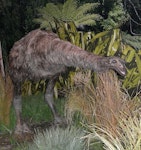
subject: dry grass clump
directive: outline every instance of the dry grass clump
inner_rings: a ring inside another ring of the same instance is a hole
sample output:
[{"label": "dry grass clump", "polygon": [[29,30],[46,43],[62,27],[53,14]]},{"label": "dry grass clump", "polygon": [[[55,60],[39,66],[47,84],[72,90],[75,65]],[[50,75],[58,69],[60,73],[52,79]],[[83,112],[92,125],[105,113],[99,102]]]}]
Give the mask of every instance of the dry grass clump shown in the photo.
[{"label": "dry grass clump", "polygon": [[74,79],[76,87],[70,91],[69,90],[68,100],[66,104],[66,114],[68,119],[69,117],[69,120],[72,120],[73,116],[74,115],[76,111],[81,113],[88,122],[88,123],[92,123],[94,119],[95,121],[96,119],[96,123],[100,125],[105,126],[110,129],[114,129],[117,123],[117,119],[116,119],[122,109],[127,109],[124,107],[129,107],[126,111],[131,107],[131,103],[130,105],[124,102],[130,97],[128,95],[121,91],[121,87],[117,77],[115,73],[114,72],[110,72],[102,73],[97,75],[97,84],[95,87],[91,80],[90,73],[82,72],[78,72],[74,77]]},{"label": "dry grass clump", "polygon": [[127,114],[125,115],[130,116],[132,111],[136,108],[135,107],[134,101],[131,101],[130,96],[126,93],[121,90],[121,86],[120,82],[117,77],[117,75],[113,72],[112,71],[110,72],[103,73],[98,75],[98,81],[97,86],[93,91],[94,94],[93,99],[94,100],[96,105],[95,106],[96,111],[95,115],[96,123],[99,127],[106,127],[113,135],[115,134],[116,136],[117,132],[116,129],[118,125],[118,121],[121,116],[121,112],[122,113]]},{"label": "dry grass clump", "polygon": [[93,102],[90,97],[85,97],[85,92],[83,90],[77,89],[73,91],[72,90],[68,98],[68,100],[65,107],[66,111],[65,110],[66,116],[66,117],[69,123],[72,123],[74,118],[73,118],[75,115],[79,117],[82,117],[80,118],[82,122],[86,122],[85,121],[93,123],[92,122],[94,121],[95,109],[93,109],[94,104],[94,100]]},{"label": "dry grass clump", "polygon": [[[104,148],[107,150],[123,150],[121,149],[128,150],[140,150],[141,148],[141,111],[140,113],[141,106],[141,102],[133,101],[130,96],[126,93],[122,91],[120,82],[118,79],[116,74],[112,71],[103,73],[97,75],[97,84],[95,87],[92,83],[89,77],[88,78],[89,82],[85,82],[81,81],[76,88],[71,91],[68,97],[68,101],[66,105],[66,110],[67,117],[72,118],[68,120],[72,120],[73,116],[76,111],[81,113],[83,117],[87,122],[90,133],[85,137],[91,141],[94,139],[100,139],[104,144]],[[81,77],[82,75],[86,76],[82,72]]]},{"label": "dry grass clump", "polygon": [[[83,118],[80,119],[85,122],[85,121],[89,122],[93,122],[95,111],[95,109],[93,109],[95,105],[95,101],[93,101],[91,95],[92,97],[92,91],[90,90],[92,85],[91,83],[90,72],[76,72],[74,76],[74,82],[76,86],[68,92],[68,97],[67,101],[65,105],[65,114],[67,119],[69,123],[73,122],[73,118],[75,114],[78,114],[78,116]],[[82,115],[80,116],[79,115],[80,113]]]},{"label": "dry grass clump", "polygon": [[92,144],[96,144],[94,143],[90,143],[95,139],[99,140],[104,144],[103,148],[106,150],[141,150],[141,117],[139,117],[141,113],[139,109],[135,111],[137,112],[132,114],[132,116],[122,115],[121,116],[121,117],[118,121],[118,126],[119,127],[115,128],[116,131],[116,135],[105,127],[100,127],[95,124],[88,125],[88,128],[90,132],[84,138],[88,140],[88,145]]},{"label": "dry grass clump", "polygon": [[123,140],[123,147],[127,149],[128,150],[141,150],[141,111],[139,110],[135,110],[138,111],[133,114],[134,115],[127,117],[129,118],[124,117],[119,120],[119,126],[121,129],[119,136],[121,142],[121,144]]}]

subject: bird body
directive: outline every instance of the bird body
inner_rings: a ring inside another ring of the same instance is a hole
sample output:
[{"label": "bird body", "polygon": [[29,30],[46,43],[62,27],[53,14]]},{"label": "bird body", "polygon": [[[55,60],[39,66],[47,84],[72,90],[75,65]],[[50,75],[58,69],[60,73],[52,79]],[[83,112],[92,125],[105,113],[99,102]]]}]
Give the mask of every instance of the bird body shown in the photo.
[{"label": "bird body", "polygon": [[89,69],[95,72],[102,72],[107,70],[112,69],[118,72],[119,74],[124,76],[126,73],[125,64],[123,60],[117,57],[109,57],[99,56],[92,53],[86,51],[74,45],[67,41],[61,40],[55,33],[51,32],[44,31],[39,29],[32,31],[15,43],[12,48],[9,55],[9,65],[10,75],[14,85],[14,99],[13,103],[16,111],[17,121],[16,129],[16,133],[20,133],[24,130],[24,126],[21,120],[21,84],[26,80],[33,80],[37,81],[43,79],[49,79],[45,94],[45,99],[50,107],[57,123],[60,121],[59,116],[55,108],[53,100],[53,89],[58,76],[62,73],[64,73],[68,67],[79,67],[85,69]]}]

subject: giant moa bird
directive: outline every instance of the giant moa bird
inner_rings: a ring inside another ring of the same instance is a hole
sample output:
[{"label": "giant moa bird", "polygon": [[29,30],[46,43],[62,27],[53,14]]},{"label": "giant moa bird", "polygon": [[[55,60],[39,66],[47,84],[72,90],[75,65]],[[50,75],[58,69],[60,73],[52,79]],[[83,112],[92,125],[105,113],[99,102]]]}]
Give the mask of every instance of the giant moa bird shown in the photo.
[{"label": "giant moa bird", "polygon": [[17,121],[15,129],[15,134],[21,134],[28,131],[29,128],[27,126],[21,119],[22,106],[21,99],[22,101],[21,94],[21,85],[25,80],[29,80],[36,81],[43,79],[48,79],[49,81],[45,93],[45,100],[48,104],[53,114],[56,123],[60,122],[61,120],[56,110],[55,105],[53,99],[53,90],[55,83],[57,79],[60,74],[65,72],[68,67],[79,67],[85,69],[89,69],[95,72],[102,72],[111,69],[115,70],[118,73],[124,77],[126,73],[125,64],[123,60],[117,57],[106,57],[95,55],[80,48],[74,45],[69,42],[62,40],[54,33],[41,30],[37,29],[32,31],[15,43],[9,54],[9,65],[10,75],[14,85],[14,93],[13,104],[15,109]]}]

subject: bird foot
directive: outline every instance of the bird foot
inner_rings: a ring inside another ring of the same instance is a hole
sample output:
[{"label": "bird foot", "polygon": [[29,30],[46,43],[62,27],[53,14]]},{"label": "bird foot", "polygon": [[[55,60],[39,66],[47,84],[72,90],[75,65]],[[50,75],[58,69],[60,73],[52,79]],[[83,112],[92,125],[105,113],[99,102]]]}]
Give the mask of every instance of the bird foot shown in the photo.
[{"label": "bird foot", "polygon": [[67,122],[65,118],[58,116],[54,118],[54,125],[57,126],[66,127],[67,126]]},{"label": "bird foot", "polygon": [[33,136],[33,133],[25,123],[21,125],[18,124],[15,129],[14,134],[14,138],[19,141],[28,141],[32,140]]}]

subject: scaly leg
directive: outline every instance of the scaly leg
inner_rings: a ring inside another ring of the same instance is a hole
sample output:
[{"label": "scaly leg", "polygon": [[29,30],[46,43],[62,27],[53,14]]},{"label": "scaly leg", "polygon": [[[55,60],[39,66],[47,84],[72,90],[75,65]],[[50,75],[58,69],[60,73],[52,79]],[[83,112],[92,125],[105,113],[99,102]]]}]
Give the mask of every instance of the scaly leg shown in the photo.
[{"label": "scaly leg", "polygon": [[62,123],[61,124],[64,122],[60,116],[59,116],[54,103],[54,88],[56,81],[58,77],[59,76],[54,76],[56,77],[51,78],[48,83],[47,86],[45,94],[45,100],[49,106],[53,114],[55,123],[58,124]]},{"label": "scaly leg", "polygon": [[14,88],[14,96],[13,103],[16,115],[16,125],[14,134],[18,135],[22,135],[22,134],[27,132],[31,132],[26,124],[22,122],[21,117],[22,108],[22,104],[21,89],[21,85],[19,84],[13,84],[15,85]]}]

